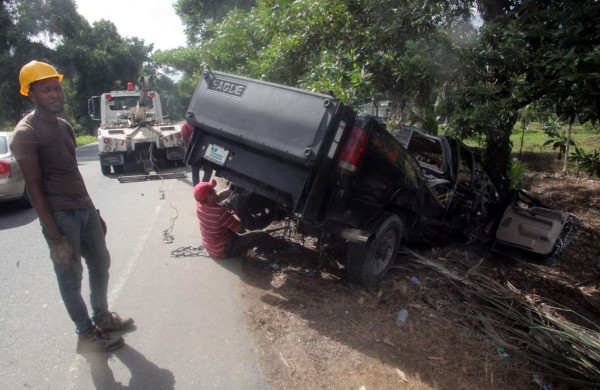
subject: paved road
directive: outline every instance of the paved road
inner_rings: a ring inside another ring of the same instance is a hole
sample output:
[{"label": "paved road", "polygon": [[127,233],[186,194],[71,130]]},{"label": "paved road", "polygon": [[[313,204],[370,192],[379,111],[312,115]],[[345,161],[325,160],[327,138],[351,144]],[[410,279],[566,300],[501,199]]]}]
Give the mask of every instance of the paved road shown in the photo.
[{"label": "paved road", "polygon": [[[255,347],[246,331],[243,307],[239,299],[239,276],[241,269],[238,259],[216,262],[206,257],[174,258],[169,255],[173,249],[200,244],[189,175],[185,178],[120,184],[116,178],[101,176],[94,145],[77,149],[80,168],[92,198],[109,225],[107,238],[112,260],[109,300],[112,310],[135,317],[137,329],[124,335],[127,346],[113,354],[101,355],[88,359],[75,353],[76,339],[73,326],[61,301],[48,253],[34,211],[17,208],[13,203],[0,204],[0,389],[263,389],[267,388],[258,366]],[[170,245],[163,242],[164,230],[170,230],[175,240]],[[88,296],[87,280],[84,293]]]}]

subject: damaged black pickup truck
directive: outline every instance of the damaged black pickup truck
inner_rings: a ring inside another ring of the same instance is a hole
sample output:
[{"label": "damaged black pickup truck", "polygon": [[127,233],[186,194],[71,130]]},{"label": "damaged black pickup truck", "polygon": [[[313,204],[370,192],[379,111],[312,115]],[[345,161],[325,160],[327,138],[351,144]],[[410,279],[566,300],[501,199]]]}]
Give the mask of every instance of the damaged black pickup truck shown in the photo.
[{"label": "damaged black pickup truck", "polygon": [[289,218],[294,222],[298,232],[318,238],[320,244],[336,248],[343,257],[346,276],[350,281],[371,286],[381,281],[396,257],[402,241],[438,244],[445,237],[467,241],[485,242],[495,250],[520,251],[545,259],[558,256],[577,222],[568,214],[548,209],[521,191],[508,192],[506,184],[492,180],[477,155],[469,148],[451,137],[433,137],[407,126],[395,137],[374,117],[359,114],[334,97],[234,75],[205,70],[195,90],[187,112],[187,120],[201,131],[194,131],[186,157],[187,164],[209,166],[220,176],[231,182],[234,194],[231,204],[248,230],[264,228],[274,221]]}]

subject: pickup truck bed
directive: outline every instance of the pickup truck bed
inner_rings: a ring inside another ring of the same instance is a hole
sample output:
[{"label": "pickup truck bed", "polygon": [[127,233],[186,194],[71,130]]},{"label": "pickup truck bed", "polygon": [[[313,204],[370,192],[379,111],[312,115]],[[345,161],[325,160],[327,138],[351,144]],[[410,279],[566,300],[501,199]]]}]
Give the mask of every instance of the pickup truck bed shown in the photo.
[{"label": "pickup truck bed", "polygon": [[219,174],[247,190],[264,196],[286,206],[292,212],[298,212],[304,196],[309,192],[308,186],[321,163],[334,134],[333,129],[345,112],[345,107],[338,101],[327,96],[278,85],[231,75],[225,76],[216,72],[206,72],[193,95],[188,111],[188,121],[201,130],[199,139],[191,139],[192,149],[189,154],[192,163],[202,159],[212,164]]}]

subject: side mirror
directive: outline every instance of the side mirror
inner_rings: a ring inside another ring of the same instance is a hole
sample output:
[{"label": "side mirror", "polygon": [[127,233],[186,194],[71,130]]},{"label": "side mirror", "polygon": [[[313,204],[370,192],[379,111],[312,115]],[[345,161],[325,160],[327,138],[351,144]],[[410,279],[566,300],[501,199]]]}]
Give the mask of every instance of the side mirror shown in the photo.
[{"label": "side mirror", "polygon": [[100,115],[100,101],[101,97],[99,96],[92,96],[88,101],[88,113],[92,120],[100,121],[101,120]]},{"label": "side mirror", "polygon": [[168,98],[166,97],[162,98],[161,96],[161,100],[163,104],[163,114],[162,119],[169,119],[170,117],[170,103]]}]

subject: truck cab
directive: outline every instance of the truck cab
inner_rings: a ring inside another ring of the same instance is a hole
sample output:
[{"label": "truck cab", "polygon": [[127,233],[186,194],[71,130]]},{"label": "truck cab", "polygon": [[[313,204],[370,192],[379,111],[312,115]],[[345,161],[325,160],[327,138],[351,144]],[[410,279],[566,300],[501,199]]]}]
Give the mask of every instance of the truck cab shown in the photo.
[{"label": "truck cab", "polygon": [[[140,91],[113,91],[97,96],[90,98],[88,110],[92,119],[101,121],[101,125],[120,124],[127,123],[127,117],[131,109],[137,106],[140,96]],[[147,113],[149,121],[157,118],[163,118],[161,101],[158,92],[150,91],[150,99],[147,106]]]}]

